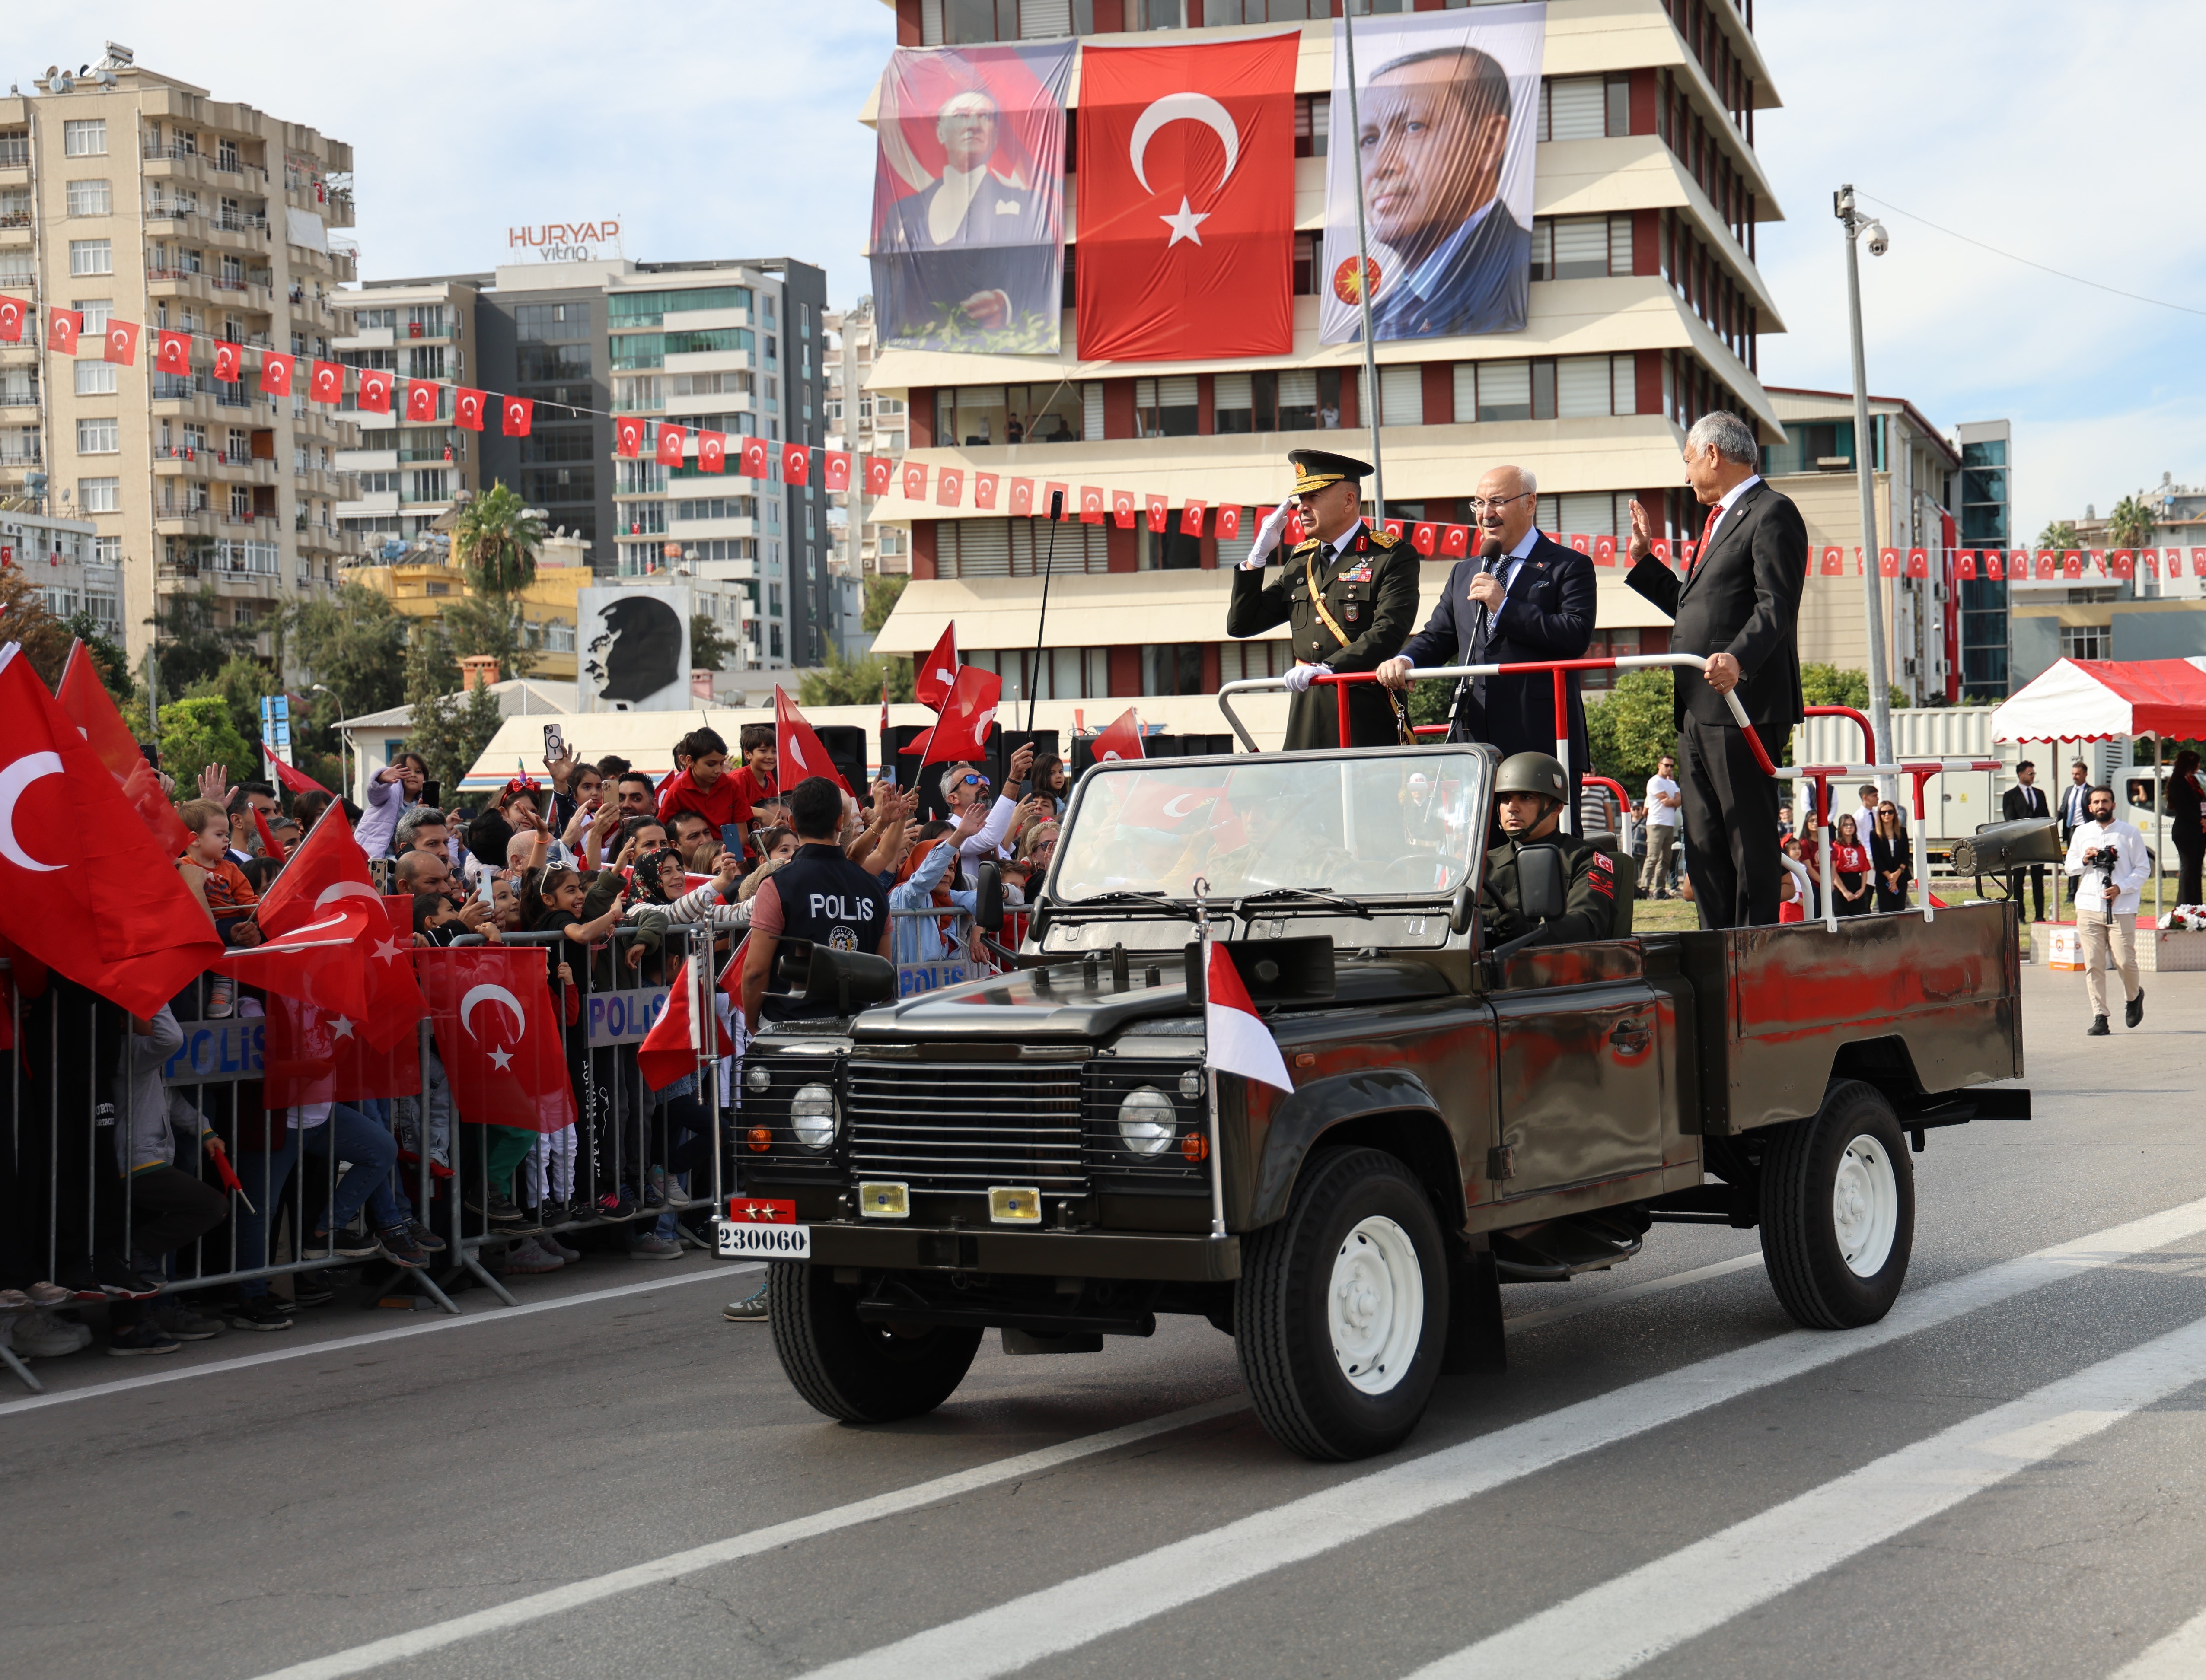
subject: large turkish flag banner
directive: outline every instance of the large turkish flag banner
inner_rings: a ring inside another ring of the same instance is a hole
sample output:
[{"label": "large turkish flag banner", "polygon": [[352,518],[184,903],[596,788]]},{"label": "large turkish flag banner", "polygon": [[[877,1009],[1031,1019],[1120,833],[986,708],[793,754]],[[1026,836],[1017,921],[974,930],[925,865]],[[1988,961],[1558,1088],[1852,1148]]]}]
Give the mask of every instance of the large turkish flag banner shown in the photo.
[{"label": "large turkish flag banner", "polygon": [[549,1134],[575,1122],[576,1116],[557,1009],[547,982],[546,953],[543,947],[479,947],[418,949],[414,958],[439,1055],[444,1061],[456,1106],[462,1122],[508,1126]]},{"label": "large turkish flag banner", "polygon": [[1083,47],[1079,113],[1077,335],[1083,357],[1125,360],[1288,354],[1292,348],[1292,245],[1294,225],[1294,80],[1300,37],[1291,33],[1194,45]]}]

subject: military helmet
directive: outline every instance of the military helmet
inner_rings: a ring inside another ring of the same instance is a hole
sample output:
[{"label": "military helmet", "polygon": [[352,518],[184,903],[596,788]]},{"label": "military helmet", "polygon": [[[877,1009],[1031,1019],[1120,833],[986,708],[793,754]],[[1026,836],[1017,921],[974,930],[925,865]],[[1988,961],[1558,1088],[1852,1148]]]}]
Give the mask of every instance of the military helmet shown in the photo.
[{"label": "military helmet", "polygon": [[1568,778],[1562,765],[1553,755],[1535,752],[1526,752],[1512,755],[1499,765],[1495,784],[1496,796],[1516,793],[1541,795],[1563,803],[1568,801]]}]

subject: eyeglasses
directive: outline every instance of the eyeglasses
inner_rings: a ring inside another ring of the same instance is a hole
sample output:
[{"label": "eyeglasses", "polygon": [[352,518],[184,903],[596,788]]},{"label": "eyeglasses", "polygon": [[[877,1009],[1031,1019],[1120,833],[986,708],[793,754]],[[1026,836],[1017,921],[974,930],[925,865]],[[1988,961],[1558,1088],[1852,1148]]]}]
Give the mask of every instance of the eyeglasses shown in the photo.
[{"label": "eyeglasses", "polygon": [[1511,496],[1494,498],[1483,498],[1474,497],[1468,498],[1467,505],[1473,515],[1476,515],[1488,509],[1498,511],[1513,501],[1528,498],[1535,492],[1526,491]]},{"label": "eyeglasses", "polygon": [[961,786],[985,788],[991,786],[990,778],[975,774],[969,774],[960,778]]}]

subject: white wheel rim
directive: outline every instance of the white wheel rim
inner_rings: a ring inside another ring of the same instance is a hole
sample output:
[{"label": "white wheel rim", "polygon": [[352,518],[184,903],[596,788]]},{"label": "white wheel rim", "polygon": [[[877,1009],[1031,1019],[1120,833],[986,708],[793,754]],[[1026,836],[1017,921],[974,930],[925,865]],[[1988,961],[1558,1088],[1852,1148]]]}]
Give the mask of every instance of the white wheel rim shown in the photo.
[{"label": "white wheel rim", "polygon": [[1327,1310],[1332,1349],[1345,1379],[1360,1392],[1374,1395],[1388,1392],[1405,1377],[1421,1340],[1424,1310],[1423,1278],[1413,1242],[1398,1223],[1380,1215],[1362,1219],[1345,1237],[1336,1256],[1327,1289]]},{"label": "white wheel rim", "polygon": [[1881,1272],[1889,1258],[1898,1228],[1899,1197],[1896,1172],[1887,1147],[1874,1135],[1860,1135],[1848,1143],[1840,1159],[1833,1186],[1833,1221],[1835,1239],[1847,1266],[1857,1276],[1868,1279]]}]

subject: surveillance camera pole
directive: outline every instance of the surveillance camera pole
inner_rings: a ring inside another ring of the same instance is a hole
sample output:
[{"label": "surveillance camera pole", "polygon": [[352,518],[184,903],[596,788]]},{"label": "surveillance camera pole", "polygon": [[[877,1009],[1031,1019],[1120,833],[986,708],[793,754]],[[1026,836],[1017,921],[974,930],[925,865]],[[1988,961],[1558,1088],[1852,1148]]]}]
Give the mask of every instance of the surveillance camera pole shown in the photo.
[{"label": "surveillance camera pole", "polygon": [[[1869,221],[1856,210],[1854,189],[1847,183],[1833,195],[1834,213],[1845,227],[1855,419],[1855,460],[1859,493],[1869,702],[1876,762],[1891,762],[1893,750],[1883,629],[1883,602],[1875,510],[1875,472],[1867,390],[1858,264],[1858,239]],[[1894,791],[1890,777],[1881,777],[1887,797]]]}]

